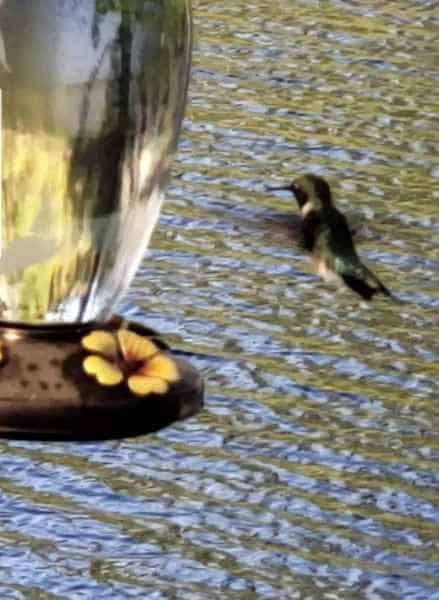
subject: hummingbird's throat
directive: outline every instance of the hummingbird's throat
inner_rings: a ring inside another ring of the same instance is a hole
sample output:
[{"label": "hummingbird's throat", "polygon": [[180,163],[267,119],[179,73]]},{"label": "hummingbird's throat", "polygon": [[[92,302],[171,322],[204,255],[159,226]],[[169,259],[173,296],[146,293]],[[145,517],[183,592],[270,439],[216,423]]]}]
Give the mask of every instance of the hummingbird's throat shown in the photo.
[{"label": "hummingbird's throat", "polygon": [[309,199],[301,208],[301,214],[304,219],[314,208],[313,204]]}]

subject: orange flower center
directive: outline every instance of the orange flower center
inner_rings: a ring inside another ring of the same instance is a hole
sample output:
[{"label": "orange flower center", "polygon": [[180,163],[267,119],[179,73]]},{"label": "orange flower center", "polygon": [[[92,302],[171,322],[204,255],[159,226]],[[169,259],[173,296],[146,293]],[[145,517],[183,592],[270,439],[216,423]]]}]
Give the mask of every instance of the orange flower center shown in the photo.
[{"label": "orange flower center", "polygon": [[123,356],[121,352],[118,352],[117,358],[113,359],[114,364],[118,367],[123,374],[125,378],[126,378],[138,372],[140,368],[147,364],[148,360],[141,360],[132,356]]}]

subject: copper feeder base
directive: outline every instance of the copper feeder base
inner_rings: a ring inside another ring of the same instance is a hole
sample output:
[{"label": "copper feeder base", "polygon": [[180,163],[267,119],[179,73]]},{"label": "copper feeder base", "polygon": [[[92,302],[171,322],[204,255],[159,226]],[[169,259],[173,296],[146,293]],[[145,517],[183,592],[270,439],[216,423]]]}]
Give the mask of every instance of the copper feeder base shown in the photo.
[{"label": "copper feeder base", "polygon": [[[39,440],[91,441],[113,439],[142,435],[156,431],[174,422],[195,415],[203,407],[204,383],[198,372],[185,361],[177,358],[155,332],[138,324],[115,317],[109,322],[83,325],[28,326],[0,323],[0,438]],[[153,341],[161,353],[171,358],[178,370],[179,376],[178,381],[170,383],[167,393],[151,393],[146,396],[140,396],[130,391],[125,382],[110,386],[101,384],[84,371],[84,360],[87,354],[83,344],[84,337],[94,331],[105,331],[115,335],[121,329],[126,329]]]}]

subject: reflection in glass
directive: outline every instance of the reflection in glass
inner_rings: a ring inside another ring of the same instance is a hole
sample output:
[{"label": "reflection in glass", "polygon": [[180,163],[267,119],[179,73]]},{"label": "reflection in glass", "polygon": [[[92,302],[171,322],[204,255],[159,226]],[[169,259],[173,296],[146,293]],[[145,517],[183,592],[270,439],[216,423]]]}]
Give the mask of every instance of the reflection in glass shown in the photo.
[{"label": "reflection in glass", "polygon": [[190,8],[187,0],[0,0],[0,84],[2,91],[3,146],[0,243],[0,319],[33,323],[79,322],[106,318],[133,276],[157,221],[185,104],[190,58]]}]

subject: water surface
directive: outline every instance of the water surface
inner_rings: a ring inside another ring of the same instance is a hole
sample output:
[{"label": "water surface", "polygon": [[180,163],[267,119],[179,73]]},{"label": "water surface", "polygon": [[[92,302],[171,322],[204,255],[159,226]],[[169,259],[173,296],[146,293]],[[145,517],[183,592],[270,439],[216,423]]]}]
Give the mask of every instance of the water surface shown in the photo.
[{"label": "water surface", "polygon": [[[226,598],[390,598],[439,599],[439,318],[439,158],[439,20],[434,1],[292,2],[288,0],[220,3],[199,0],[194,4],[197,30],[191,98],[167,204],[158,230],[122,310],[161,332],[205,374],[208,387],[206,407],[200,416],[153,436],[116,443],[77,445],[71,444],[1,443],[1,598],[153,598],[205,599]],[[404,303],[396,304],[380,298],[368,305],[349,292],[335,292],[316,279],[295,243],[295,202],[285,193],[267,194],[264,184],[282,184],[306,170],[322,175],[331,182],[337,203],[358,229],[358,249],[364,259]]]}]

